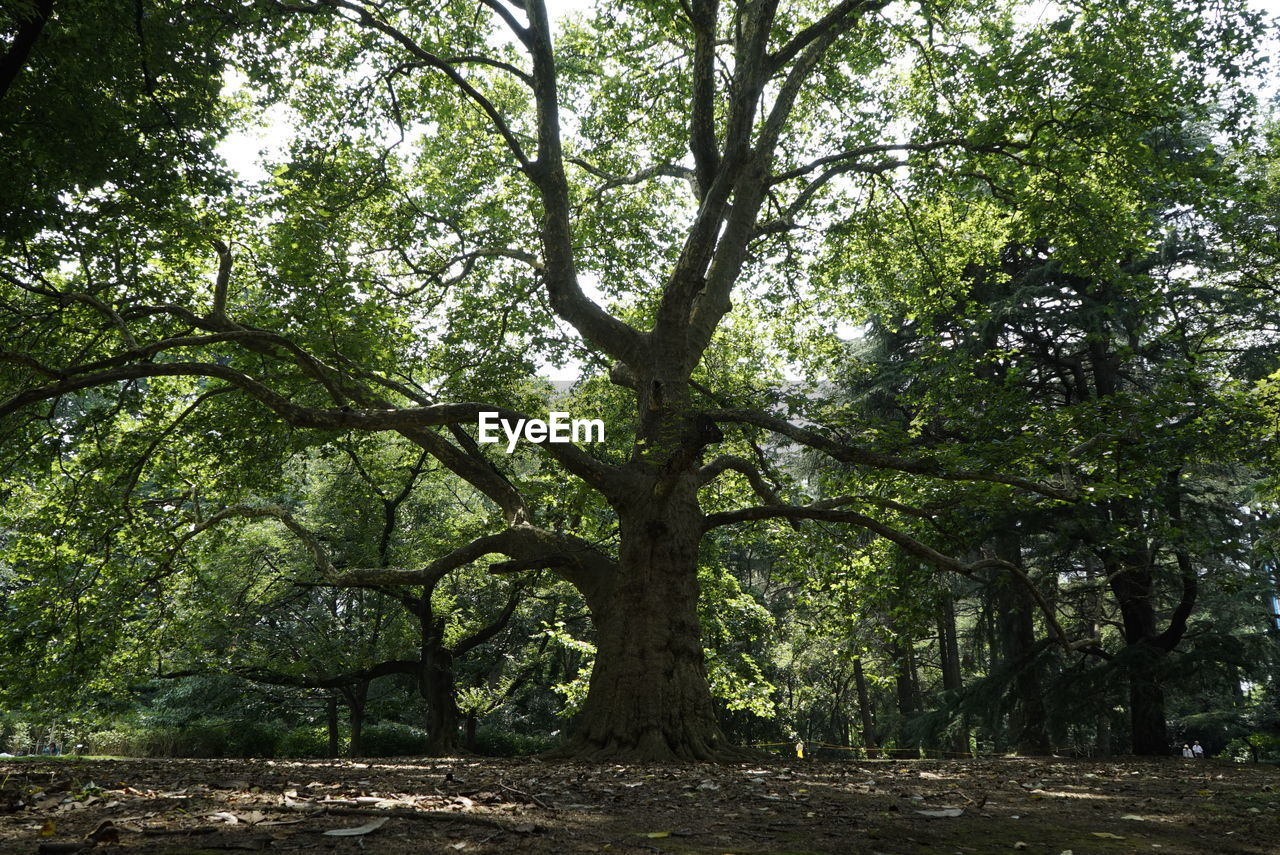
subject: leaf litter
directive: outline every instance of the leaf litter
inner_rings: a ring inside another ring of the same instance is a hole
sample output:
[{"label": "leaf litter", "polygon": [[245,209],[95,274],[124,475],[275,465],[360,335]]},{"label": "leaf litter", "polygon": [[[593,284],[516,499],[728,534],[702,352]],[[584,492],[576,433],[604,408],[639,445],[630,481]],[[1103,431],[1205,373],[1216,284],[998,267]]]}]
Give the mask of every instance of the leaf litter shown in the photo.
[{"label": "leaf litter", "polygon": [[481,855],[669,852],[684,855],[758,855],[775,852],[971,853],[1024,850],[1043,854],[1142,851],[1166,855],[1270,853],[1280,833],[1280,773],[1270,767],[1180,761],[1013,759],[814,762],[793,760],[726,766],[596,765],[474,758],[349,761],[176,760],[87,761],[36,758],[0,764],[0,853],[77,852],[165,853],[234,851],[463,852]]}]

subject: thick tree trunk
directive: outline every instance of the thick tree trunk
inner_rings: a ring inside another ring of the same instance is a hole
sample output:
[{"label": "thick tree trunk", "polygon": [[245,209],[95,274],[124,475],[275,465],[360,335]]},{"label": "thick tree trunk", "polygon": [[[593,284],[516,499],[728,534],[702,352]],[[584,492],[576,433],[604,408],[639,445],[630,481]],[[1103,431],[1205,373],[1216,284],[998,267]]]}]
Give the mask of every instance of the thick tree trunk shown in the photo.
[{"label": "thick tree trunk", "polygon": [[1111,587],[1120,607],[1127,647],[1123,656],[1129,691],[1131,749],[1134,754],[1148,756],[1165,756],[1170,750],[1164,707],[1164,693],[1161,684],[1160,668],[1167,650],[1157,645],[1157,619],[1153,602],[1154,580],[1151,565],[1151,555],[1144,547],[1103,556]]},{"label": "thick tree trunk", "polygon": [[12,84],[22,71],[34,46],[51,17],[53,9],[53,0],[37,0],[26,9],[22,9],[20,3],[17,16],[18,26],[6,51],[0,55],[0,101],[4,98]]},{"label": "thick tree trunk", "polygon": [[355,685],[345,694],[349,706],[350,736],[348,748],[348,756],[353,758],[363,756],[364,751],[362,737],[362,733],[365,716],[365,709],[369,683],[366,681]]},{"label": "thick tree trunk", "polygon": [[1159,670],[1165,651],[1147,644],[1140,644],[1130,650],[1128,661],[1129,692],[1132,750],[1134,754],[1146,756],[1165,756],[1171,749],[1166,726],[1164,692],[1160,680]]},{"label": "thick tree trunk", "polygon": [[1117,571],[1108,567],[1112,588],[1120,605],[1127,648],[1122,654],[1128,681],[1131,742],[1133,754],[1149,756],[1164,756],[1170,749],[1165,715],[1161,668],[1168,651],[1162,642],[1166,639],[1156,633],[1156,615],[1151,600],[1153,584],[1150,571],[1142,564],[1130,564]]},{"label": "thick tree trunk", "polygon": [[949,597],[943,600],[938,616],[939,650],[944,690],[958,690],[963,687],[963,683],[959,652],[954,605]]},{"label": "thick tree trunk", "polygon": [[705,670],[697,609],[698,599],[697,562],[702,520],[692,484],[677,485],[670,496],[637,496],[633,502],[619,507],[620,529],[619,571],[610,582],[595,589],[588,598],[597,635],[597,652],[588,695],[577,731],[564,752],[576,757],[644,760],[713,761],[733,758],[717,722]]},{"label": "thick tree trunk", "polygon": [[[1014,706],[1010,716],[1009,741],[1019,754],[1042,755],[1052,753],[1047,731],[1047,712],[1045,707],[1039,669],[1035,663],[1035,622],[1036,602],[1024,585],[1009,574],[996,581],[996,601],[1002,653],[1006,663],[1021,663],[1013,680]],[[1017,532],[1006,531],[995,538],[994,545],[997,556],[1020,567],[1022,563],[1020,538]]]},{"label": "thick tree trunk", "polygon": [[446,755],[456,751],[459,713],[456,701],[452,653],[442,645],[434,645],[429,647],[424,645],[420,690],[427,709],[427,726],[430,754],[437,756]]},{"label": "thick tree trunk", "polygon": [[362,733],[364,718],[363,710],[352,706],[350,713],[351,732],[348,749],[348,756],[354,758],[362,756],[363,752]]}]

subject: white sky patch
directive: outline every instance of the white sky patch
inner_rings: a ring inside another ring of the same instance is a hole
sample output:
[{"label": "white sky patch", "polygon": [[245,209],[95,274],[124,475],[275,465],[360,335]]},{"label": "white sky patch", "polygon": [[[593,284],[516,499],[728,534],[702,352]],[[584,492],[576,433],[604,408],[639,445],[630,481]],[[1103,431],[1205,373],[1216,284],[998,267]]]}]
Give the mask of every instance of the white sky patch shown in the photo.
[{"label": "white sky patch", "polygon": [[[238,128],[227,135],[217,147],[217,152],[240,178],[247,182],[260,182],[270,177],[264,163],[284,159],[293,136],[296,118],[285,104],[276,103],[269,106],[259,114],[254,124]],[[222,96],[226,98],[253,96],[246,77],[237,70],[229,68],[224,76]]]}]

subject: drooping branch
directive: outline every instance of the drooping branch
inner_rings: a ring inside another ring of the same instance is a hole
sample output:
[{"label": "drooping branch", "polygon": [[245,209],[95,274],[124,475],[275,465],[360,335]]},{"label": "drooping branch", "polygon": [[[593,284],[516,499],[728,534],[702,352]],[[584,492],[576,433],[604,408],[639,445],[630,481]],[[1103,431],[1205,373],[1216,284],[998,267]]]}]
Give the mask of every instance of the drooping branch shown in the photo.
[{"label": "drooping branch", "polygon": [[1076,491],[1067,487],[992,471],[949,468],[933,460],[909,458],[880,452],[831,439],[813,430],[790,423],[784,419],[751,409],[726,409],[707,412],[706,416],[714,421],[749,424],[767,429],[825,454],[835,460],[871,468],[890,470],[954,481],[976,481],[1002,484],[1063,501],[1076,501],[1079,497]]},{"label": "drooping branch", "polygon": [[211,363],[147,363],[129,364],[92,373],[80,374],[16,393],[0,403],[0,419],[32,404],[89,388],[111,385],[123,381],[165,376],[211,377],[227,381],[248,393],[297,426],[310,427],[341,426],[325,411],[297,405],[254,378],[227,366]]},{"label": "drooping branch", "polygon": [[160,447],[185,420],[198,410],[203,403],[208,399],[231,391],[231,387],[222,387],[204,392],[198,396],[150,441],[142,453],[138,455],[135,461],[118,480],[123,483],[123,502],[127,510],[129,499],[149,461]]},{"label": "drooping branch", "polygon": [[421,671],[421,663],[416,660],[388,660],[365,668],[326,677],[291,674],[277,670],[251,666],[232,668],[233,673],[251,681],[268,685],[318,689],[338,689],[369,682],[381,677],[399,674],[417,676]]},{"label": "drooping branch", "polygon": [[1065,633],[1051,605],[1026,574],[1015,565],[1002,559],[987,558],[967,563],[938,551],[914,537],[864,514],[845,509],[833,508],[831,500],[804,506],[789,505],[754,507],[711,514],[704,518],[703,530],[745,522],[779,518],[795,520],[805,519],[853,525],[872,532],[892,542],[906,553],[941,569],[970,576],[982,569],[996,567],[1008,571],[1029,590],[1044,614],[1056,641],[1069,652],[1095,645],[1095,639],[1072,642]]},{"label": "drooping branch", "polygon": [[624,175],[611,174],[581,158],[569,158],[570,162],[582,168],[602,181],[591,193],[585,204],[594,204],[608,191],[620,187],[637,185],[658,177],[678,178],[688,182],[696,188],[696,179],[693,171],[681,165],[666,162],[654,164],[641,168],[632,173]]},{"label": "drooping branch", "polygon": [[[226,381],[250,395],[295,427],[332,430],[400,431],[416,442],[422,437],[422,428],[455,424],[475,424],[480,412],[495,412],[512,423],[528,417],[505,408],[474,402],[440,404],[417,407],[388,407],[384,409],[342,407],[322,408],[297,404],[251,376],[224,365],[199,362],[141,362],[84,374],[77,368],[66,369],[71,376],[17,393],[0,403],[0,419],[32,404],[89,388],[109,385],[124,381],[163,376],[209,377]],[[543,441],[535,444],[576,475],[594,487],[612,494],[623,487],[619,470],[593,457],[572,443]],[[169,346],[235,339],[238,334],[228,334],[169,340]],[[430,442],[430,451],[436,455],[442,440]]]},{"label": "drooping branch", "polygon": [[[506,555],[513,561],[505,563],[509,572],[551,568],[578,588],[589,601],[600,586],[609,582],[617,570],[616,562],[590,543],[573,535],[550,531],[526,524],[512,526],[500,532],[479,537],[436,559],[423,567],[414,570],[373,568],[346,571],[337,578],[336,584],[353,587],[421,585],[433,585],[447,573],[490,555]],[[504,564],[500,563],[493,568],[501,572]]]},{"label": "drooping branch", "polygon": [[236,505],[224,509],[197,524],[177,539],[163,565],[171,566],[176,556],[193,538],[232,518],[275,519],[296,536],[308,551],[324,584],[340,587],[373,587],[434,586],[449,573],[490,555],[506,555],[525,564],[525,569],[553,567],[590,600],[601,585],[608,582],[617,569],[616,563],[589,542],[568,534],[547,531],[525,524],[510,527],[500,532],[478,537],[417,569],[382,567],[338,571],[318,536],[297,521],[287,509],[277,505]]},{"label": "drooping branch", "polygon": [[[1006,140],[993,142],[985,142],[962,137],[948,137],[925,142],[885,143],[865,145],[817,158],[809,162],[775,174],[769,180],[771,187],[819,173],[802,186],[780,215],[769,221],[758,224],[756,234],[765,234],[783,231],[793,227],[795,219],[809,204],[821,189],[841,175],[854,174],[876,176],[912,165],[909,155],[953,149],[974,153],[994,154],[1014,159],[1025,165],[1028,161],[1018,153],[1028,147],[1027,141]],[[883,157],[890,154],[908,155],[904,157]],[[960,173],[983,178],[978,173]]]},{"label": "drooping branch", "polygon": [[348,570],[336,577],[336,584],[349,587],[424,585],[434,585],[448,573],[493,554],[506,554],[517,547],[517,539],[512,528],[498,533],[481,536],[451,551],[420,568],[414,569],[392,568],[373,568]]},{"label": "drooping branch", "polygon": [[746,477],[752,488],[768,505],[780,505],[781,501],[774,487],[767,482],[759,470],[748,460],[732,455],[722,455],[700,469],[697,474],[698,483],[705,485],[726,471],[736,471]]},{"label": "drooping branch", "polygon": [[760,235],[784,231],[794,227],[796,218],[810,203],[819,190],[838,176],[851,173],[870,175],[879,175],[908,165],[907,160],[887,159],[872,163],[853,161],[842,162],[828,168],[803,187],[794,199],[787,205],[782,214],[770,220],[757,224],[755,234]]},{"label": "drooping branch", "polygon": [[45,286],[33,285],[6,271],[0,271],[0,278],[27,292],[54,300],[61,306],[74,302],[89,306],[108,320],[118,331],[122,340],[127,348],[135,349],[137,344],[124,319],[118,311],[91,294],[67,290],[59,290],[51,285]]},{"label": "drooping branch", "polygon": [[454,56],[441,57],[441,61],[451,65],[465,65],[470,64],[481,65],[498,69],[510,74],[529,86],[533,85],[533,78],[525,71],[504,61],[478,54],[463,54]]},{"label": "drooping branch", "polygon": [[991,151],[1004,148],[992,145],[978,145],[962,137],[949,137],[943,139],[919,143],[880,143],[861,146],[817,158],[809,162],[772,176],[769,182],[775,185],[798,178],[804,177],[823,169],[851,163],[866,164],[866,158],[875,155],[879,156],[897,153],[927,153],[950,147],[963,148],[971,150]]},{"label": "drooping branch", "polygon": [[[402,390],[409,400],[424,400],[402,384],[348,367],[345,371],[327,364],[286,336],[265,330],[246,327],[224,316],[203,316],[176,304],[131,306],[124,314],[124,319],[134,320],[158,315],[171,316],[190,328],[208,331],[206,335],[183,335],[160,340],[87,363],[60,367],[48,366],[27,358],[16,360],[57,381],[38,388],[24,390],[0,402],[0,418],[30,404],[86,388],[154,376],[201,376],[222,379],[253,396],[293,426],[343,430],[348,429],[395,430],[427,450],[448,468],[500,506],[509,524],[527,520],[527,506],[515,487],[487,462],[478,462],[428,428],[433,419],[379,427],[369,422],[342,425],[353,411],[348,402],[355,401],[368,411],[388,413],[398,408],[363,381],[369,381],[385,389]],[[235,344],[250,352],[295,365],[305,377],[316,381],[327,391],[338,407],[330,409],[299,406],[258,380],[224,365],[192,362],[157,363],[150,361],[159,354],[225,342]],[[76,298],[53,288],[32,285],[0,272],[20,287],[64,306]],[[559,447],[556,452],[567,458],[590,457],[577,451]],[[230,274],[223,256],[219,268]]]},{"label": "drooping branch", "polygon": [[724,526],[769,519],[812,520],[851,524],[868,530],[896,544],[906,552],[936,567],[970,576],[979,565],[969,564],[942,553],[913,537],[866,515],[851,510],[836,508],[824,501],[808,505],[775,505],[752,507],[706,515],[703,522],[704,531]]},{"label": "drooping branch", "polygon": [[515,584],[512,588],[502,612],[486,625],[460,640],[453,645],[451,652],[456,659],[460,659],[473,649],[489,641],[506,627],[519,604],[523,590],[523,585]]}]

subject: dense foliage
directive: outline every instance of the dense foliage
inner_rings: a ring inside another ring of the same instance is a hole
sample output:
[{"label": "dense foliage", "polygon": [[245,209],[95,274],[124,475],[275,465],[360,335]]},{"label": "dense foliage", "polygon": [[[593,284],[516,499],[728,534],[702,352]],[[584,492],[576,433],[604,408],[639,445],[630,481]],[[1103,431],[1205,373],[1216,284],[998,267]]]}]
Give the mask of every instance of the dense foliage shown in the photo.
[{"label": "dense foliage", "polygon": [[[1265,78],[1263,18],[1241,0],[1101,0],[1042,7],[995,0],[908,4],[866,0],[649,0],[563,13],[540,0],[255,2],[27,0],[0,16],[0,251],[0,735],[11,752],[53,745],[107,753],[282,755],[558,750],[591,758],[729,759],[746,743],[881,751],[1166,752],[1185,739],[1256,758],[1280,745],[1277,431],[1280,427],[1280,215],[1275,130],[1254,92]],[[483,410],[512,419],[562,410],[606,424],[603,441],[485,445],[476,427]],[[275,140],[256,171],[231,169],[219,141],[266,123]]]}]

